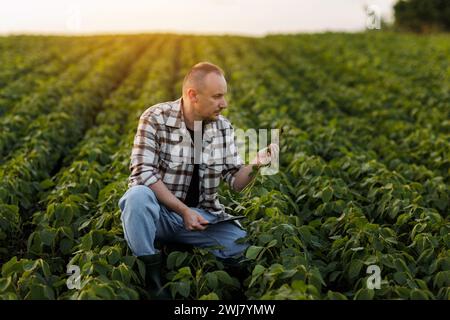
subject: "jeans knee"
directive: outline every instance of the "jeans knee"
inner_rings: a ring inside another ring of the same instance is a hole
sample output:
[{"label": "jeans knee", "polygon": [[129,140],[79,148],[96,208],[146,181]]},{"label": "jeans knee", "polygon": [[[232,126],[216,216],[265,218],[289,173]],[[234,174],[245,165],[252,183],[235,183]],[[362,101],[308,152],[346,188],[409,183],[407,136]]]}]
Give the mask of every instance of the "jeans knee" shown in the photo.
[{"label": "jeans knee", "polygon": [[[244,240],[240,239],[243,238],[247,236],[247,232],[236,226],[237,227],[233,237],[229,238],[228,240],[224,242],[224,247],[221,251],[221,256],[224,258],[239,257],[246,254],[245,253],[245,252],[250,245],[248,242],[241,242]],[[239,242],[235,242],[240,238]]]},{"label": "jeans knee", "polygon": [[235,240],[246,237],[247,235],[247,234],[246,230],[241,229],[243,228],[238,227],[235,233]]},{"label": "jeans knee", "polygon": [[149,214],[155,218],[159,218],[159,212],[160,208],[155,194],[149,187],[142,185],[136,185],[127,190],[127,191],[119,201],[119,206],[122,213],[121,217],[122,221],[135,218],[141,218],[145,217]]}]

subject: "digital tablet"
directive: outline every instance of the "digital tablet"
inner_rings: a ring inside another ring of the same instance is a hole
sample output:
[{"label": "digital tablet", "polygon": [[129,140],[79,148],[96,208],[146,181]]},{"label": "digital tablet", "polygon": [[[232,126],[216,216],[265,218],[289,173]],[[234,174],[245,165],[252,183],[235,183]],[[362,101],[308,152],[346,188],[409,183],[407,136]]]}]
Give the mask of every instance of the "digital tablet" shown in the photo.
[{"label": "digital tablet", "polygon": [[208,224],[212,225],[220,223],[225,222],[236,220],[238,220],[246,218],[246,216],[230,216],[232,217],[221,218],[217,218],[209,222]]}]

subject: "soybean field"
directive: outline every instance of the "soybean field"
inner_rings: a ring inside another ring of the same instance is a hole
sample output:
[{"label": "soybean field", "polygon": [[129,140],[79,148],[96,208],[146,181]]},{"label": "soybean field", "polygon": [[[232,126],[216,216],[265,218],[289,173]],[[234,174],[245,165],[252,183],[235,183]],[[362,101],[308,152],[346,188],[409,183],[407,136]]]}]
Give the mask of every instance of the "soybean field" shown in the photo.
[{"label": "soybean field", "polygon": [[[280,140],[280,169],[277,175],[257,175],[252,185],[239,194],[222,185],[219,199],[231,214],[248,216],[242,223],[248,232],[247,275],[241,280],[226,271],[223,264],[205,249],[173,250],[167,253],[164,269],[165,279],[174,299],[231,299],[238,296],[245,299],[450,299],[450,38],[449,34],[419,35],[384,32],[273,35],[257,38],[237,36],[203,36],[168,34],[113,35],[101,36],[0,36],[0,299],[149,299],[143,282],[145,267],[131,252],[124,240],[118,201],[126,190],[131,149],[139,117],[144,110],[154,104],[179,98],[184,74],[198,61],[209,61],[223,67],[228,83],[228,108],[224,114],[236,128],[283,128]],[[80,288],[68,288],[68,265],[79,266],[81,283]],[[381,279],[379,289],[367,287],[371,268],[377,268]]]}]

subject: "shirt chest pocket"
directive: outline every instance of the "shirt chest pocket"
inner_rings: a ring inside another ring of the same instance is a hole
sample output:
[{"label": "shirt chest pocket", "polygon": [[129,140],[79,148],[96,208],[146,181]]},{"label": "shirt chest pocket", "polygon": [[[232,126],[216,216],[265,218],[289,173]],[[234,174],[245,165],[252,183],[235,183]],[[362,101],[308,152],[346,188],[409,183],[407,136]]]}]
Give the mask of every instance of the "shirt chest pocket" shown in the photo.
[{"label": "shirt chest pocket", "polygon": [[180,169],[183,164],[182,159],[174,158],[176,159],[167,160],[169,159],[161,159],[160,163],[162,167],[168,170],[168,169],[175,170]]},{"label": "shirt chest pocket", "polygon": [[168,163],[168,166],[173,167],[178,166],[183,163],[190,163],[191,158],[190,157],[190,140],[181,133],[169,133],[166,138],[165,144],[162,149],[163,153],[162,157],[164,161]]},{"label": "shirt chest pocket", "polygon": [[214,164],[206,167],[205,170],[204,183],[206,188],[209,189],[209,193],[214,193],[218,190],[216,190],[219,186],[222,174],[223,166],[224,165],[218,164]]},{"label": "shirt chest pocket", "polygon": [[168,160],[164,159],[160,159],[160,172],[164,183],[174,184],[178,184],[182,182],[181,180],[184,179],[185,175],[184,173],[186,169],[186,166],[181,162],[175,162]]}]

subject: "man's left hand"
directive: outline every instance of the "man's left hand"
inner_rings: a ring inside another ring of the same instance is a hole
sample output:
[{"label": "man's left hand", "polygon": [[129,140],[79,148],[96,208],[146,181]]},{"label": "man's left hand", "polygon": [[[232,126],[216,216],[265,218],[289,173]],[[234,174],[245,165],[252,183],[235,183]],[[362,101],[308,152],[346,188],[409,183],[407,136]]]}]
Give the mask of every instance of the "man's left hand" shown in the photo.
[{"label": "man's left hand", "polygon": [[272,161],[276,161],[278,159],[279,155],[279,146],[273,143],[268,146],[268,147],[264,148],[259,151],[258,152],[255,158],[251,163],[251,164],[256,165],[259,167],[265,166],[269,165]]}]

